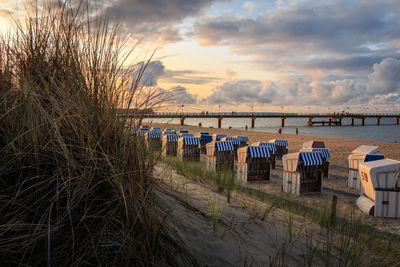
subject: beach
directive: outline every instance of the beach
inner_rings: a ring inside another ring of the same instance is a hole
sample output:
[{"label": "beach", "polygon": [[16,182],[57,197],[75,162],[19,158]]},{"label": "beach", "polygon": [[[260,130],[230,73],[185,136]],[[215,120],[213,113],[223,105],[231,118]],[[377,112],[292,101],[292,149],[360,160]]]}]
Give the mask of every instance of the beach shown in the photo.
[{"label": "beach", "polygon": [[[313,140],[324,141],[331,154],[329,172],[329,177],[323,180],[323,190],[322,194],[301,195],[301,197],[293,196],[294,199],[298,199],[306,202],[310,206],[319,206],[329,204],[334,194],[338,199],[338,215],[346,217],[352,214],[361,218],[363,222],[380,230],[400,236],[400,219],[377,218],[363,213],[356,205],[356,201],[360,194],[358,190],[347,187],[348,167],[348,157],[352,150],[362,145],[374,145],[380,147],[380,153],[384,154],[386,158],[400,160],[400,144],[396,143],[362,140],[349,139],[326,137],[305,136],[292,134],[284,134],[261,132],[235,130],[189,126],[157,124],[162,127],[187,130],[197,136],[201,132],[207,132],[211,134],[218,133],[225,134],[229,136],[243,135],[249,137],[249,144],[259,141],[267,141],[271,139],[286,139],[289,143],[288,149],[289,153],[298,152],[301,148],[303,143]],[[276,169],[271,171],[271,181],[253,181],[246,184],[246,187],[255,190],[272,194],[278,194],[281,192],[282,180],[282,164],[278,160]]]}]

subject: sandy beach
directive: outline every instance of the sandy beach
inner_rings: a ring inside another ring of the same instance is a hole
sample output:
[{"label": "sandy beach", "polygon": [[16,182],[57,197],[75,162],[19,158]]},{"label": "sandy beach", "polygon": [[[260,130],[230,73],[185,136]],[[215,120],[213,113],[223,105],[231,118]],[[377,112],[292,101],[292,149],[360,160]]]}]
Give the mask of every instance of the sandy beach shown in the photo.
[{"label": "sandy beach", "polygon": [[[328,204],[334,194],[338,197],[338,214],[345,217],[351,214],[362,217],[363,222],[380,230],[394,234],[400,235],[400,220],[396,219],[378,218],[362,213],[356,205],[356,201],[360,191],[347,187],[348,165],[348,156],[352,150],[362,145],[375,145],[379,146],[382,153],[388,158],[396,160],[400,160],[400,144],[396,143],[382,142],[363,140],[347,139],[326,137],[306,136],[291,134],[284,134],[224,129],[198,127],[194,126],[166,125],[158,125],[160,126],[186,130],[196,135],[201,132],[218,133],[226,134],[228,136],[244,135],[249,137],[249,144],[259,141],[266,141],[274,138],[281,139],[287,139],[289,143],[288,149],[289,153],[299,151],[303,143],[312,140],[320,140],[325,142],[325,146],[330,150],[331,155],[329,173],[329,178],[323,180],[323,193],[315,195],[307,195],[299,197],[293,196],[294,198],[298,198],[307,203],[311,206],[316,205]],[[260,191],[275,194],[281,193],[282,179],[282,166],[280,161],[278,161],[276,169],[271,171],[271,181],[257,181],[246,183],[246,187]]]}]

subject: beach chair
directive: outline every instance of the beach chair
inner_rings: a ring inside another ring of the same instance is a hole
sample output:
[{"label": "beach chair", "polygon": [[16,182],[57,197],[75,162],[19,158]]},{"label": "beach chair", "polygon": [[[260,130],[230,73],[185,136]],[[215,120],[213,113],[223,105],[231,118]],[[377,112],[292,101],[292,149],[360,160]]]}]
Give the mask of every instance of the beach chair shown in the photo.
[{"label": "beach chair", "polygon": [[233,136],[236,138],[240,140],[241,142],[240,148],[241,147],[247,146],[247,141],[248,143],[249,139],[247,136]]},{"label": "beach chair", "polygon": [[359,165],[359,171],[364,192],[356,201],[358,207],[365,212],[376,217],[400,218],[400,188],[397,187],[397,182],[400,171],[400,162],[389,159],[384,159],[368,162],[361,162]]},{"label": "beach chair", "polygon": [[147,147],[153,151],[160,151],[162,148],[162,135],[161,131],[156,130],[152,130],[145,133],[145,140]]},{"label": "beach chair", "polygon": [[206,134],[202,134],[200,135],[201,147],[201,154],[207,155],[205,154],[207,154],[206,145],[211,142],[213,141],[213,137],[210,135]]},{"label": "beach chair", "polygon": [[246,182],[250,180],[270,180],[270,159],[271,153],[268,147],[258,146],[247,146],[238,149],[237,175],[237,179]]},{"label": "beach chair", "polygon": [[328,148],[303,148],[299,151],[302,152],[316,152],[321,154],[323,163],[323,178],[328,178],[329,172],[329,164],[330,164],[328,160],[331,156]]},{"label": "beach chair", "polygon": [[348,157],[349,170],[348,183],[347,181],[348,187],[357,189],[363,191],[362,185],[359,173],[359,164],[362,162],[366,162],[384,159],[383,155],[379,154],[380,150],[379,146],[374,146],[362,145],[356,149],[352,151],[352,152]]},{"label": "beach chair", "polygon": [[288,140],[278,139],[272,139],[267,142],[274,143],[275,143],[276,149],[277,149],[275,153],[274,152],[275,158],[281,160],[283,155],[287,154],[288,152],[287,145],[288,147]]},{"label": "beach chair", "polygon": [[168,156],[168,155],[172,156],[176,156],[177,154],[178,139],[179,139],[177,135],[173,134],[166,134],[168,135],[163,135],[162,140],[162,155],[164,156]]},{"label": "beach chair", "polygon": [[277,149],[275,143],[271,142],[267,142],[259,141],[261,142],[256,142],[250,145],[255,146],[262,146],[267,147],[270,151],[271,157],[270,159],[271,169],[275,169],[276,167],[276,155]]},{"label": "beach chair", "polygon": [[322,189],[322,174],[323,170],[322,165],[323,163],[321,154],[316,152],[299,152],[297,153],[293,153],[287,154],[282,157],[283,167],[284,168],[283,175],[283,191],[289,193],[300,195],[310,193],[321,193]]},{"label": "beach chair", "polygon": [[214,171],[220,171],[228,169],[234,171],[234,146],[232,142],[224,141],[214,141],[207,144],[206,147],[207,152],[206,159],[206,169]]},{"label": "beach chair", "polygon": [[198,137],[181,137],[178,139],[177,156],[177,157],[181,159],[181,160],[200,161],[200,138]]},{"label": "beach chair", "polygon": [[234,146],[234,159],[237,160],[237,152],[239,147],[241,147],[241,141],[239,139],[232,137],[225,137],[220,139],[222,140],[220,141],[225,141],[232,142]]},{"label": "beach chair", "polygon": [[225,134],[214,134],[212,135],[213,137],[213,141],[222,141],[220,140],[228,135]]}]

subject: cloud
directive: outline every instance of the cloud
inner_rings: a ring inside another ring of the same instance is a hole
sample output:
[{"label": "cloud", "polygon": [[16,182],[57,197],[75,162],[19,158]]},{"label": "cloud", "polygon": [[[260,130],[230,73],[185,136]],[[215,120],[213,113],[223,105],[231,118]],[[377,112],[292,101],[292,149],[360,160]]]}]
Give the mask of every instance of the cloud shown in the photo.
[{"label": "cloud", "polygon": [[177,86],[170,89],[174,92],[175,97],[175,101],[174,102],[178,104],[197,104],[198,98],[198,96],[190,93],[185,87],[181,86]]},{"label": "cloud", "polygon": [[400,60],[392,58],[387,58],[378,63],[373,65],[373,71],[368,77],[369,80],[367,88],[367,92],[372,93],[379,94],[400,93]]},{"label": "cloud", "polygon": [[231,104],[231,105],[239,103],[250,103],[254,102],[261,103],[270,103],[274,93],[272,86],[265,87],[261,81],[255,80],[235,80],[226,82],[221,85],[216,87],[211,95],[201,101],[204,103],[215,104]]},{"label": "cloud", "polygon": [[[273,96],[269,94],[266,98],[274,104],[328,105],[346,103],[365,103],[376,101],[376,95],[381,95],[379,101],[391,101],[399,94],[400,74],[400,5],[394,1],[386,0],[379,2],[366,0],[352,1],[306,1],[278,1],[275,9],[270,9],[254,17],[228,14],[204,18],[195,22],[194,35],[201,45],[226,46],[230,48],[231,53],[251,57],[251,61],[261,68],[285,77],[285,81],[277,79],[269,82],[268,88],[274,92]],[[217,87],[207,101],[219,103],[262,101],[264,89],[254,81],[250,87],[256,90],[259,94],[244,96],[237,93],[235,88],[245,82],[236,80],[235,84],[227,83]],[[227,91],[233,92],[233,96],[226,95]],[[241,87],[246,92],[246,86]]]},{"label": "cloud", "polygon": [[[145,86],[157,86],[157,82],[161,75],[165,74],[165,68],[164,64],[160,61],[151,61],[146,67],[145,71],[144,71],[140,81],[140,85]],[[141,62],[136,65],[138,69],[139,68],[141,67],[146,63],[142,62]]]},{"label": "cloud", "polygon": [[175,42],[181,40],[180,28],[185,19],[203,14],[213,3],[218,2],[218,0],[137,0],[116,0],[104,6],[108,8],[107,11],[113,18],[120,18],[126,28],[134,34],[138,38],[155,41],[162,43],[166,43]]},{"label": "cloud", "polygon": [[211,75],[210,73],[206,72],[197,71],[191,70],[166,70],[162,77],[161,76],[162,81],[171,83],[190,84],[202,85],[207,84],[218,81],[221,81],[221,79],[217,77]]}]

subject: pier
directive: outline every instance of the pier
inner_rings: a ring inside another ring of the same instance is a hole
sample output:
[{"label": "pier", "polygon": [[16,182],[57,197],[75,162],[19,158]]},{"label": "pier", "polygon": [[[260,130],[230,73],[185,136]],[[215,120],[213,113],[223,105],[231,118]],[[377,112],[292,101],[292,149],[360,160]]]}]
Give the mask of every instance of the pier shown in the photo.
[{"label": "pier", "polygon": [[[394,124],[399,125],[400,117],[400,113],[284,113],[262,112],[196,112],[192,113],[178,112],[175,113],[171,112],[153,112],[149,111],[145,112],[138,112],[134,110],[129,110],[123,109],[119,111],[119,116],[130,118],[164,118],[168,119],[177,118],[180,120],[180,124],[183,125],[186,118],[215,118],[217,121],[218,128],[222,128],[222,122],[224,118],[249,118],[251,128],[255,128],[256,118],[279,118],[281,121],[281,127],[285,127],[285,120],[288,118],[303,118],[307,119],[307,125],[310,126],[316,125],[329,126],[342,126],[342,120],[345,118],[349,118],[351,126],[355,126],[355,120],[361,120],[361,126],[365,126],[365,119],[370,118],[376,118],[376,125],[380,125],[381,118],[393,118]],[[319,119],[329,119],[327,120],[317,120]]]}]

